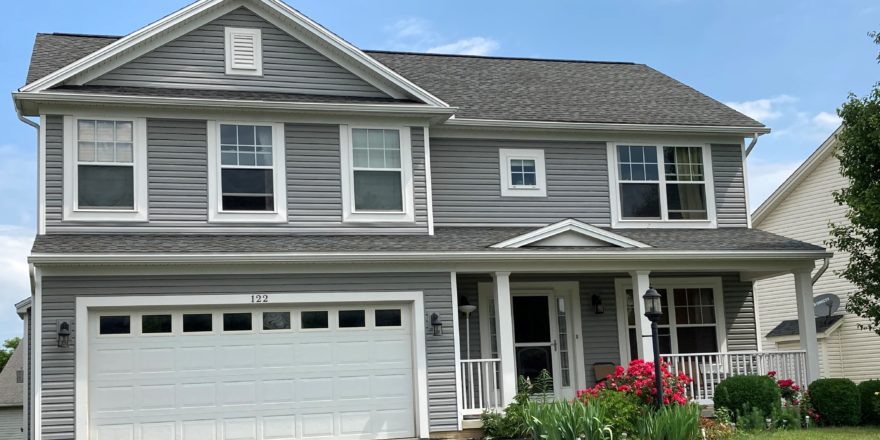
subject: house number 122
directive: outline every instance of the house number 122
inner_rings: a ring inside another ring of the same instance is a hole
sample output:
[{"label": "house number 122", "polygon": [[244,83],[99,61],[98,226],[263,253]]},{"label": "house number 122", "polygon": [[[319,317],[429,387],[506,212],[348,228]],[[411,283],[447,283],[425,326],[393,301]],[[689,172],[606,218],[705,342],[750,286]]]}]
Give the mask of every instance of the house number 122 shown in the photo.
[{"label": "house number 122", "polygon": [[268,295],[264,294],[254,294],[256,295],[251,295],[252,304],[253,303],[268,303],[269,299]]}]

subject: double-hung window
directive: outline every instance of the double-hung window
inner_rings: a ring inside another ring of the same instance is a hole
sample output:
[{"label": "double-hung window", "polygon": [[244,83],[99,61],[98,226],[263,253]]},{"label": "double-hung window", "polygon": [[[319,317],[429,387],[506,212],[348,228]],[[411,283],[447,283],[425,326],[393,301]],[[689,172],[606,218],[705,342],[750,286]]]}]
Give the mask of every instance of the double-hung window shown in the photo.
[{"label": "double-hung window", "polygon": [[145,221],[147,217],[146,184],[146,158],[144,141],[145,123],[143,119],[128,119],[66,116],[65,121],[65,180],[64,213],[67,220]]},{"label": "double-hung window", "polygon": [[[657,322],[661,354],[713,353],[722,350],[725,345],[724,307],[722,301],[721,283],[719,279],[660,279],[652,280],[652,284],[661,296],[662,315]],[[621,333],[625,339],[626,354],[630,360],[638,358],[636,320],[633,303],[633,290],[628,286],[621,283],[618,287],[618,299],[626,304],[626,320],[620,323],[625,325],[625,331]]]},{"label": "double-hung window", "polygon": [[344,217],[346,221],[413,221],[413,199],[410,133],[408,127],[352,127],[342,126],[343,150],[343,201]]},{"label": "double-hung window", "polygon": [[234,123],[218,122],[208,130],[213,134],[209,140],[210,161],[213,167],[209,170],[210,214],[211,221],[257,221],[286,222],[286,208],[284,170],[283,131],[280,124],[260,123]]},{"label": "double-hung window", "polygon": [[499,152],[501,191],[501,195],[505,197],[546,197],[546,181],[544,157],[544,151],[539,149],[507,149],[501,148]]},{"label": "double-hung window", "polygon": [[639,226],[654,222],[681,222],[692,225],[699,224],[710,226],[714,224],[714,201],[707,146],[654,145],[618,144],[608,151],[612,162],[612,192],[617,198],[613,201],[616,214],[613,219],[614,226],[621,227],[628,225]]}]

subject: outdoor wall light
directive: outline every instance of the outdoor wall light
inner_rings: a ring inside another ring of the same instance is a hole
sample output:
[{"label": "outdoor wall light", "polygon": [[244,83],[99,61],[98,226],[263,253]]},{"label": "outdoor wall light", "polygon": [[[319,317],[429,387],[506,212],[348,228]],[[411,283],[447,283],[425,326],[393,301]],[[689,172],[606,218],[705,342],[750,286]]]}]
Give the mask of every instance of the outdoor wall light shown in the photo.
[{"label": "outdoor wall light", "polygon": [[604,304],[603,306],[601,297],[597,294],[593,294],[591,298],[592,304],[593,305],[595,314],[599,315],[604,313]]},{"label": "outdoor wall light", "polygon": [[65,348],[69,346],[70,330],[70,323],[66,321],[57,321],[57,346],[60,348]]},{"label": "outdoor wall light", "polygon": [[443,332],[442,331],[442,323],[440,317],[436,312],[431,315],[431,323],[433,330],[433,336],[442,336]]}]

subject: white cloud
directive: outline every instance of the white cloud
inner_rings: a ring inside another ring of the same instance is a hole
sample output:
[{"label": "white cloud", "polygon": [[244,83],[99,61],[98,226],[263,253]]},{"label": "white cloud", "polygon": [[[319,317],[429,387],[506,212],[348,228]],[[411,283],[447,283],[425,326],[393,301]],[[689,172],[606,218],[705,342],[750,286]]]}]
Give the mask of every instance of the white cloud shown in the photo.
[{"label": "white cloud", "polygon": [[478,55],[489,55],[500,48],[500,43],[491,38],[482,36],[469,36],[452,41],[449,36],[435,30],[429,21],[416,17],[410,17],[399,20],[390,26],[385,27],[385,31],[389,36],[389,40],[385,43],[387,47],[396,50],[436,53]]},{"label": "white cloud", "polygon": [[801,162],[772,162],[760,159],[750,159],[748,166],[749,197],[750,207],[752,210],[756,209],[800,166]]},{"label": "white cloud", "polygon": [[30,296],[30,285],[27,258],[34,239],[34,232],[28,229],[10,225],[0,225],[0,286],[4,286],[0,291],[0,341],[15,336],[20,336],[22,332],[22,322],[15,313],[14,304]]},{"label": "white cloud", "polygon": [[473,37],[459,40],[454,42],[429,48],[426,52],[433,53],[456,54],[469,55],[489,55],[500,47],[498,42],[489,38],[479,37]]},{"label": "white cloud", "polygon": [[786,95],[780,95],[775,97],[739,102],[729,102],[724,104],[758,121],[766,121],[780,118],[784,113],[784,107],[797,101],[796,98]]},{"label": "white cloud", "polygon": [[821,112],[812,117],[812,122],[821,128],[835,130],[842,122],[842,118],[833,113],[825,112]]}]

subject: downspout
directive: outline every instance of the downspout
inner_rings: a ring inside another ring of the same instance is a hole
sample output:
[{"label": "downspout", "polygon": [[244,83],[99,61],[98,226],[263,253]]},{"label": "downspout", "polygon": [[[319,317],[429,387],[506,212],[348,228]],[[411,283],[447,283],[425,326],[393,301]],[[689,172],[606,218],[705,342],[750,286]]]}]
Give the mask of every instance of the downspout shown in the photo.
[{"label": "downspout", "polygon": [[749,145],[746,150],[746,156],[747,158],[756,145],[759,137],[761,136],[761,133],[754,133],[754,135]]},{"label": "downspout", "polygon": [[818,271],[812,278],[811,281],[812,281],[812,285],[815,285],[820,278],[821,278],[828,268],[830,264],[830,258],[826,257],[827,258],[824,258],[823,264]]}]

